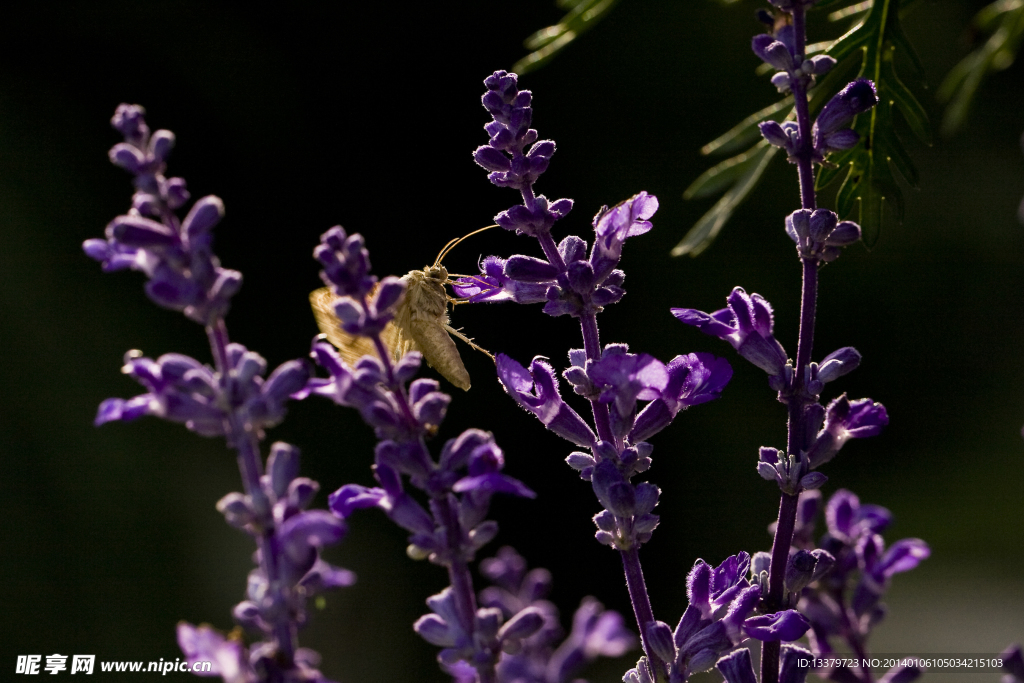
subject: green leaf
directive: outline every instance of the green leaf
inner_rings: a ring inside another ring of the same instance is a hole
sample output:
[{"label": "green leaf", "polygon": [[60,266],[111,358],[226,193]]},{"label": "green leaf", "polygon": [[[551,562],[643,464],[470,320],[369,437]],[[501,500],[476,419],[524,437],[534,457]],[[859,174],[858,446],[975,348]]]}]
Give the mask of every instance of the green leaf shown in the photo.
[{"label": "green leaf", "polygon": [[[711,191],[705,187],[714,182],[714,178],[727,174],[734,182],[732,186],[707,213],[703,215],[671,252],[673,256],[689,255],[696,256],[708,247],[739,205],[743,202],[759,181],[764,171],[779,149],[769,145],[766,140],[760,140],[754,147],[732,159],[726,160],[704,174],[687,189],[687,196],[703,196]],[[705,192],[699,187],[703,179]],[[722,169],[716,174],[716,169]]]},{"label": "green leaf", "polygon": [[701,150],[701,154],[707,155],[714,154],[727,154],[751,144],[754,140],[761,139],[758,124],[767,120],[783,121],[793,108],[793,100],[790,96],[749,116],[724,134],[704,146]]},{"label": "green leaf", "polygon": [[[876,0],[862,22],[838,40],[826,52],[838,60],[861,51],[862,59],[859,75],[874,81],[880,102],[869,113],[858,116],[853,128],[861,135],[862,143],[831,161],[847,172],[837,198],[838,213],[844,218],[854,216],[861,226],[865,244],[870,248],[878,240],[887,211],[900,223],[903,215],[903,197],[892,171],[893,166],[909,185],[916,186],[917,172],[894,128],[894,112],[898,110],[916,136],[930,144],[931,134],[926,114],[918,101],[896,74],[893,58],[897,49],[903,50],[915,65],[920,65],[899,25],[899,0]],[[823,187],[839,176],[836,172],[825,172],[819,175],[817,187]]]},{"label": "green leaf", "polygon": [[974,23],[978,28],[991,34],[988,39],[951,69],[937,91],[938,98],[949,103],[944,114],[942,126],[942,135],[950,135],[956,132],[965,122],[976,94],[982,82],[990,73],[1007,68],[1014,61],[1024,35],[1024,0],[998,0],[984,8],[975,16]]},{"label": "green leaf", "polygon": [[520,75],[539,68],[545,64],[580,35],[592,28],[616,5],[619,0],[558,0],[558,6],[569,11],[559,23],[537,31],[524,41],[524,46],[532,52],[512,65],[512,71]]}]

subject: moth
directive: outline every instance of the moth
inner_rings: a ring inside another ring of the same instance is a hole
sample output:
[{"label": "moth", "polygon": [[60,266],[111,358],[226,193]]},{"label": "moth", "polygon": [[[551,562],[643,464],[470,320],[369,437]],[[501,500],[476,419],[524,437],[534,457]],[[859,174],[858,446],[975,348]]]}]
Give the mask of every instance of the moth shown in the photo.
[{"label": "moth", "polygon": [[[381,339],[395,362],[411,351],[419,351],[430,366],[458,388],[468,391],[470,387],[470,377],[452,337],[457,337],[474,349],[493,357],[489,352],[475,344],[472,340],[450,325],[447,305],[461,303],[458,299],[450,296],[444,286],[451,281],[448,270],[440,263],[450,250],[465,238],[489,228],[482,228],[450,242],[442,249],[433,265],[411,271],[401,278],[406,283],[406,291],[394,318],[381,333]],[[372,339],[349,334],[343,330],[333,308],[337,297],[325,286],[310,293],[311,306],[319,328],[329,341],[339,349],[340,355],[352,365],[363,355],[378,355]]]}]

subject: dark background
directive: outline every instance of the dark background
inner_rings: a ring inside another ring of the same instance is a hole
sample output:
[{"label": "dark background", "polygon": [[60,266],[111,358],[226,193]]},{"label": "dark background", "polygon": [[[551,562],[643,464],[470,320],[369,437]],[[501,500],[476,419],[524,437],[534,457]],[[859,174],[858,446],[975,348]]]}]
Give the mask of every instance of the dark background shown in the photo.
[{"label": "dark background", "polygon": [[[169,174],[185,176],[194,197],[217,193],[228,208],[215,236],[222,263],[246,275],[227,322],[233,338],[262,353],[272,365],[306,354],[315,330],[306,295],[320,283],[311,253],[320,233],[336,223],[364,234],[379,276],[427,265],[446,241],[490,222],[518,196],[490,185],[469,154],[485,140],[481,80],[523,56],[522,38],[562,16],[550,0],[510,3],[448,4],[357,3],[254,9],[252,3],[160,2],[23,3],[0,11],[0,405],[0,595],[2,668],[11,672],[16,654],[96,654],[102,661],[175,659],[174,624],[180,619],[230,628],[230,607],[242,597],[252,549],[249,538],[225,525],[213,503],[240,485],[233,455],[221,443],[156,420],[92,428],[96,406],[107,397],[140,393],[118,370],[126,349],[209,357],[201,328],[146,301],[139,273],[103,274],[79,247],[129,206],[130,178],[105,160],[117,138],[107,120],[122,100],[147,106],[150,125],[178,134]],[[1014,217],[1024,189],[1022,67],[1019,63],[988,81],[965,133],[927,147],[905,136],[921,175],[920,190],[907,190],[907,221],[887,228],[872,253],[857,245],[823,273],[815,357],[852,344],[865,356],[861,369],[832,386],[886,404],[892,424],[880,438],[850,443],[827,468],[826,494],[845,486],[896,513],[888,541],[915,535],[931,543],[933,558],[893,583],[891,619],[877,632],[876,652],[996,652],[1024,635],[1023,441],[1024,233]],[[781,219],[798,203],[794,170],[779,160],[712,248],[695,260],[667,254],[711,202],[683,202],[682,191],[709,164],[698,148],[776,96],[748,49],[755,4],[624,0],[611,15],[546,68],[520,81],[535,93],[535,127],[560,147],[537,189],[551,198],[573,197],[576,209],[556,230],[589,237],[589,217],[644,188],[662,201],[652,232],[625,247],[626,298],[600,317],[603,342],[624,342],[664,360],[699,349],[728,357],[736,371],[723,399],[686,413],[656,439],[650,480],[662,486],[661,526],[642,554],[656,615],[673,624],[686,605],[684,577],[698,556],[716,564],[730,553],[768,549],[778,493],[753,470],[758,446],[784,444],[785,415],[756,368],[739,360],[726,345],[674,322],[668,307],[720,308],[733,285],[762,293],[776,307],[776,334],[794,353],[800,271]],[[627,613],[629,608],[617,555],[593,541],[594,496],[562,461],[571,449],[503,396],[488,359],[466,349],[474,389],[456,394],[438,443],[471,426],[492,430],[507,453],[507,471],[539,492],[536,501],[498,499],[493,508],[504,542],[555,574],[554,597],[566,620],[584,595]],[[323,672],[340,681],[442,681],[433,652],[409,627],[445,582],[444,570],[405,557],[405,533],[370,510],[352,518],[350,536],[327,557],[359,573],[357,586],[330,595],[301,640],[324,654]],[[372,434],[351,411],[308,399],[267,436],[303,448],[303,473],[322,482],[323,496],[348,482],[371,484]],[[526,361],[537,353],[564,367],[566,349],[581,345],[573,320],[543,316],[537,307],[460,306],[453,321],[486,348]],[[982,2],[924,2],[904,23],[928,70],[925,83],[902,71],[938,126],[934,87],[971,45],[967,23]],[[495,229],[462,244],[445,262],[453,271],[471,271],[479,254],[538,253],[532,242]],[[593,674],[593,681],[618,680],[635,654]],[[842,28],[817,21],[811,40],[837,36]]]}]

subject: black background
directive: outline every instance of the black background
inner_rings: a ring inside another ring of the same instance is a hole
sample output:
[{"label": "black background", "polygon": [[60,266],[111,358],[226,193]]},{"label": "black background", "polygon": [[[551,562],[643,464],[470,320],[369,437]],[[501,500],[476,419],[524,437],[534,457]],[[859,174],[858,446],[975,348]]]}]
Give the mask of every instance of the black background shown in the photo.
[{"label": "black background", "polygon": [[[320,283],[311,253],[320,233],[336,223],[365,235],[377,275],[400,274],[431,262],[444,242],[482,226],[517,200],[516,193],[491,186],[469,154],[485,141],[482,78],[523,56],[522,38],[562,16],[549,0],[508,3],[360,3],[265,7],[239,2],[39,2],[0,12],[0,445],[0,596],[4,671],[19,654],[96,654],[102,661],[175,659],[174,624],[180,619],[230,628],[230,607],[242,597],[252,549],[249,539],[224,524],[213,503],[240,485],[233,457],[221,443],[154,420],[92,428],[96,406],[106,397],[138,394],[137,385],[117,372],[126,349],[209,357],[201,328],[146,301],[138,273],[103,274],[79,247],[129,206],[130,178],[105,160],[117,139],[107,121],[120,101],[144,104],[151,126],[178,134],[169,173],[186,177],[193,197],[219,194],[228,211],[215,236],[222,263],[246,275],[227,321],[233,339],[263,354],[272,365],[306,354],[315,329],[306,295]],[[930,542],[934,554],[918,571],[895,579],[892,620],[879,630],[876,649],[996,652],[1024,634],[1022,491],[1024,239],[1014,215],[1024,190],[1022,65],[995,75],[983,89],[968,131],[928,148],[904,134],[921,174],[920,190],[907,189],[906,223],[888,227],[872,253],[858,245],[822,272],[816,357],[852,344],[865,356],[861,369],[834,385],[854,397],[869,396],[887,405],[892,424],[880,438],[851,443],[827,468],[826,494],[844,486],[897,515],[887,540],[916,535]],[[534,126],[559,149],[537,192],[576,200],[574,212],[555,229],[589,238],[589,218],[600,208],[647,189],[662,201],[650,234],[628,241],[624,257],[627,297],[600,316],[602,338],[664,359],[700,349],[728,357],[736,372],[722,399],[681,415],[672,429],[657,436],[650,480],[662,486],[661,526],[642,554],[657,617],[673,624],[686,605],[684,577],[697,556],[716,563],[731,553],[768,549],[778,492],[754,473],[758,446],[784,444],[785,414],[758,371],[724,345],[672,320],[668,307],[720,308],[735,284],[762,294],[775,305],[777,336],[794,353],[800,271],[781,219],[798,205],[794,170],[779,160],[713,247],[698,258],[672,259],[667,253],[711,202],[683,202],[682,191],[709,163],[699,147],[776,97],[748,48],[756,4],[627,0],[548,67],[520,79],[535,95]],[[617,555],[593,541],[594,495],[562,461],[571,449],[503,395],[486,356],[463,351],[475,385],[467,396],[457,390],[438,443],[470,427],[489,428],[506,451],[507,471],[537,491],[536,501],[500,499],[493,505],[499,539],[555,573],[554,597],[566,619],[585,594],[629,614]],[[426,610],[423,600],[446,584],[443,570],[405,557],[405,533],[371,510],[353,517],[349,537],[327,557],[359,573],[357,586],[330,595],[301,640],[324,655],[323,671],[338,681],[441,681],[433,651],[409,627]],[[351,411],[308,399],[268,435],[303,448],[303,473],[321,482],[322,496],[348,482],[371,484],[372,434]],[[581,345],[573,320],[543,316],[538,307],[459,306],[453,321],[486,348],[526,361],[539,353],[563,368],[567,349]],[[967,22],[983,2],[924,2],[904,23],[926,66],[925,82],[901,70],[937,124],[934,86],[971,45]],[[445,262],[452,271],[469,271],[480,254],[538,253],[535,243],[495,229],[461,244]],[[811,40],[837,36],[841,28],[816,18]],[[591,675],[594,680],[619,680],[628,658]]]}]

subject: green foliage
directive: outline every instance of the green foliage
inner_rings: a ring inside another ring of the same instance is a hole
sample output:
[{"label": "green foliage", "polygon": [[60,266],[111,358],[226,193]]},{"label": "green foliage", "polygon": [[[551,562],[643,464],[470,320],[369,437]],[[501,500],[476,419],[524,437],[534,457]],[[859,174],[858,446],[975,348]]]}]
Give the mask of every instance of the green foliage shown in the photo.
[{"label": "green foliage", "polygon": [[943,135],[950,135],[960,128],[966,119],[975,95],[981,83],[988,74],[1009,67],[1013,62],[1024,35],[1024,0],[999,0],[983,8],[975,17],[973,23],[978,30],[990,34],[988,39],[956,65],[947,75],[937,93],[938,98],[949,103],[943,118],[942,131]]},{"label": "green foliage", "polygon": [[[894,132],[894,111],[898,109],[915,134],[925,142],[930,141],[929,122],[921,105],[897,76],[892,58],[897,49],[905,53],[920,73],[920,64],[899,24],[900,0],[850,3],[846,0],[822,0],[814,8],[835,10],[828,17],[834,21],[857,15],[861,18],[853,28],[834,42],[807,46],[807,54],[822,53],[835,57],[839,63],[811,92],[810,110],[814,115],[834,93],[844,85],[857,67],[857,75],[875,81],[880,101],[871,114],[859,116],[854,127],[862,137],[861,144],[830,159],[831,165],[820,171],[817,187],[824,187],[846,173],[837,198],[837,212],[844,218],[854,217],[862,226],[866,245],[872,246],[879,236],[885,205],[891,205],[897,222],[902,219],[902,194],[890,168],[890,162],[910,185],[917,183],[917,173],[903,145]],[[673,251],[673,255],[697,255],[707,248],[738,206],[759,182],[772,156],[766,153],[758,157],[759,142],[752,147],[706,171],[686,191],[684,198],[700,197],[727,188],[725,195],[694,225]],[[702,150],[705,154],[730,152],[758,138],[757,123],[767,118],[795,120],[791,97],[753,115]]]},{"label": "green foliage", "polygon": [[618,0],[557,0],[557,5],[568,11],[558,24],[539,30],[524,41],[524,46],[532,52],[512,65],[512,71],[520,75],[541,67],[580,35],[594,26],[617,4]]},{"label": "green foliage", "polygon": [[931,133],[926,111],[896,74],[893,56],[898,49],[906,54],[920,75],[922,68],[899,23],[899,0],[876,0],[861,23],[834,43],[826,52],[838,61],[861,56],[861,67],[858,75],[875,82],[880,103],[869,113],[858,117],[854,129],[862,136],[861,144],[830,159],[840,168],[834,170],[824,169],[818,176],[817,187],[826,187],[846,168],[847,172],[837,197],[837,211],[844,219],[855,215],[862,228],[864,242],[869,248],[874,245],[880,234],[885,206],[890,204],[896,222],[902,222],[903,210],[902,192],[892,172],[894,167],[908,184],[916,186],[917,172],[903,144],[895,132],[894,112],[898,110],[916,136],[923,142],[931,144]]}]

